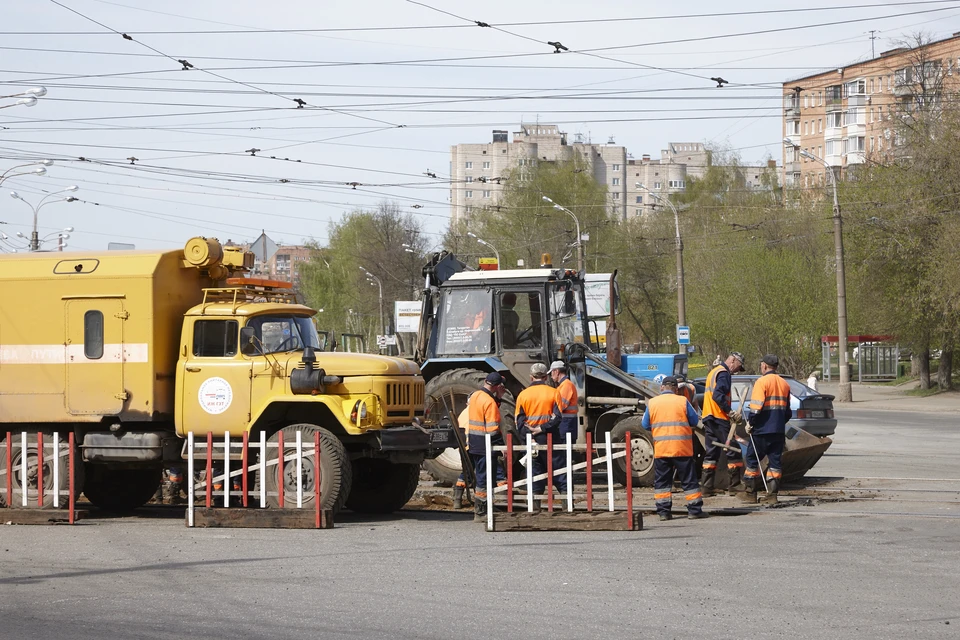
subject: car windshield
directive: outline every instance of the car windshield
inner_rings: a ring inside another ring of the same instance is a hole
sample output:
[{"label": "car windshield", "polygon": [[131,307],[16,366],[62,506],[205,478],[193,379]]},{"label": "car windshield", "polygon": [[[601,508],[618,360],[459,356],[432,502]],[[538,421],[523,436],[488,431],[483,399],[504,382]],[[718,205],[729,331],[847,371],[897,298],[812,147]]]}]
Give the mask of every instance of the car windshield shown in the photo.
[{"label": "car windshield", "polygon": [[264,315],[251,318],[247,323],[247,327],[253,327],[261,344],[263,353],[275,353],[302,349],[309,346],[319,350],[321,346],[315,326],[309,317],[288,315]]},{"label": "car windshield", "polygon": [[479,289],[449,289],[443,292],[439,311],[441,315],[437,348],[438,354],[447,355],[490,353],[492,349],[492,294],[489,290]]}]

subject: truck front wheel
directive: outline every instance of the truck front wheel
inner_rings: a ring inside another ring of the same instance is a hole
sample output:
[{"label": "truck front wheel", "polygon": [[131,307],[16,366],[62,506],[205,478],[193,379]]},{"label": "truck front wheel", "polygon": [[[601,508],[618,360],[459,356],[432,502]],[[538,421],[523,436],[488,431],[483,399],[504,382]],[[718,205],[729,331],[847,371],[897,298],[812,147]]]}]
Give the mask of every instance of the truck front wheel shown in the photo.
[{"label": "truck front wheel", "polygon": [[[270,437],[268,442],[277,444],[279,432],[283,434],[284,446],[283,485],[285,507],[295,507],[298,484],[296,459],[292,459],[296,454],[296,432],[300,430],[303,456],[299,481],[301,488],[301,501],[304,508],[314,508],[317,476],[314,455],[314,435],[320,433],[320,480],[321,508],[331,510],[335,513],[342,509],[352,486],[352,468],[343,443],[330,431],[318,426],[304,423],[287,426]],[[268,504],[272,507],[279,507],[279,490],[277,456],[276,449],[268,448],[266,477],[258,479],[265,484]]]},{"label": "truck front wheel", "polygon": [[353,461],[353,486],[346,503],[347,508],[359,513],[391,513],[402,508],[414,494],[418,486],[420,473],[420,465],[407,463],[394,463],[380,459],[361,458]]},{"label": "truck front wheel", "polygon": [[103,510],[120,512],[132,510],[144,505],[154,496],[162,481],[162,469],[156,468],[134,469],[113,469],[100,465],[87,463],[86,468],[86,477],[84,487],[84,494],[93,505]]},{"label": "truck front wheel", "polygon": [[[19,433],[14,433],[8,444],[0,433],[0,506],[22,507],[23,483],[22,465],[26,461],[26,484],[28,495],[28,507],[33,508],[37,507],[37,487],[39,475],[36,434],[28,434],[26,450],[22,450],[22,439]],[[57,434],[46,430],[43,434],[44,453],[43,458],[43,508],[53,507],[54,479],[54,467],[56,465],[59,495],[58,508],[67,508],[69,503],[69,453],[66,435]],[[74,491],[75,497],[79,497],[84,481],[84,466],[79,457],[79,452],[75,450]],[[7,474],[8,475],[6,446],[10,446],[10,455],[13,472],[10,479],[13,499],[8,501],[5,497]],[[55,437],[59,439],[59,460],[54,460],[52,443]]]}]

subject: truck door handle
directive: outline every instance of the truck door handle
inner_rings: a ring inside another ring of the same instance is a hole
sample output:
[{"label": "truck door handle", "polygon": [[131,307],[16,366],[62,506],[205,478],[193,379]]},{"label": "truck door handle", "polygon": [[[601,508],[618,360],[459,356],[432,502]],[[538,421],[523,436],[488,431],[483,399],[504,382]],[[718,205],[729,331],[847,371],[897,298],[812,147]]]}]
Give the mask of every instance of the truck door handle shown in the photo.
[{"label": "truck door handle", "polygon": [[185,370],[188,372],[200,372],[201,368],[200,367],[190,366],[185,366]]},{"label": "truck door handle", "polygon": [[528,357],[538,360],[542,359],[542,353],[538,351],[536,352],[527,352]]}]

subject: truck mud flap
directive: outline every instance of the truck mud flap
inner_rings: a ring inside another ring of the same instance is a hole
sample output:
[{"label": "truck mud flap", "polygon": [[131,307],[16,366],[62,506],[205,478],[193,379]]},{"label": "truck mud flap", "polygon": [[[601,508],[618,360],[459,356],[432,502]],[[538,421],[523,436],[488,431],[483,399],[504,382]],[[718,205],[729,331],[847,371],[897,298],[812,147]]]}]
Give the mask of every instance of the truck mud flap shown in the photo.
[{"label": "truck mud flap", "polygon": [[788,425],[786,431],[786,437],[784,450],[781,461],[782,465],[783,481],[787,482],[797,480],[803,477],[809,470],[813,468],[827,450],[832,444],[832,440],[827,437],[818,437],[800,429]]}]

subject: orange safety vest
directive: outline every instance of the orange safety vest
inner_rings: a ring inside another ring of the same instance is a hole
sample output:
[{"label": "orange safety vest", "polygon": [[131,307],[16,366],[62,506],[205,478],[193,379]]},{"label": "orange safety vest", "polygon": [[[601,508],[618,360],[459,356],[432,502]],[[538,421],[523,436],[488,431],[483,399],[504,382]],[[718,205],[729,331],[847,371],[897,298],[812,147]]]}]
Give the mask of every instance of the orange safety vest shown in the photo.
[{"label": "orange safety vest", "polygon": [[722,371],[727,371],[726,367],[721,364],[711,370],[707,377],[703,402],[702,413],[702,417],[705,418],[713,416],[720,420],[725,421],[730,420],[727,412],[723,411],[713,398],[713,392],[716,386],[716,379],[718,374]]},{"label": "orange safety vest", "polygon": [[689,423],[687,412],[688,401],[681,395],[665,393],[648,400],[647,407],[653,440],[655,458],[676,457],[693,457],[693,430]]},{"label": "orange safety vest", "polygon": [[483,438],[486,433],[498,433],[501,415],[500,410],[495,400],[484,390],[475,391],[469,400],[467,425],[468,429],[468,435]]},{"label": "orange safety vest", "polygon": [[560,396],[560,407],[563,417],[576,417],[578,414],[578,395],[576,387],[569,377],[565,377],[558,385],[557,390]]},{"label": "orange safety vest", "polygon": [[788,383],[776,373],[769,372],[760,377],[755,383],[752,390],[749,406],[751,414],[756,415],[762,412],[768,412],[759,425],[755,424],[757,433],[764,433],[783,432],[786,422],[791,418],[790,399],[790,388]]},{"label": "orange safety vest", "polygon": [[525,415],[528,427],[545,427],[550,421],[555,412],[561,405],[562,399],[557,389],[545,384],[533,384],[520,393],[516,401],[516,416],[520,415],[521,409]]},{"label": "orange safety vest", "polygon": [[696,394],[696,389],[693,384],[688,382],[684,382],[678,386],[679,395],[680,394],[684,397],[693,405]]}]

